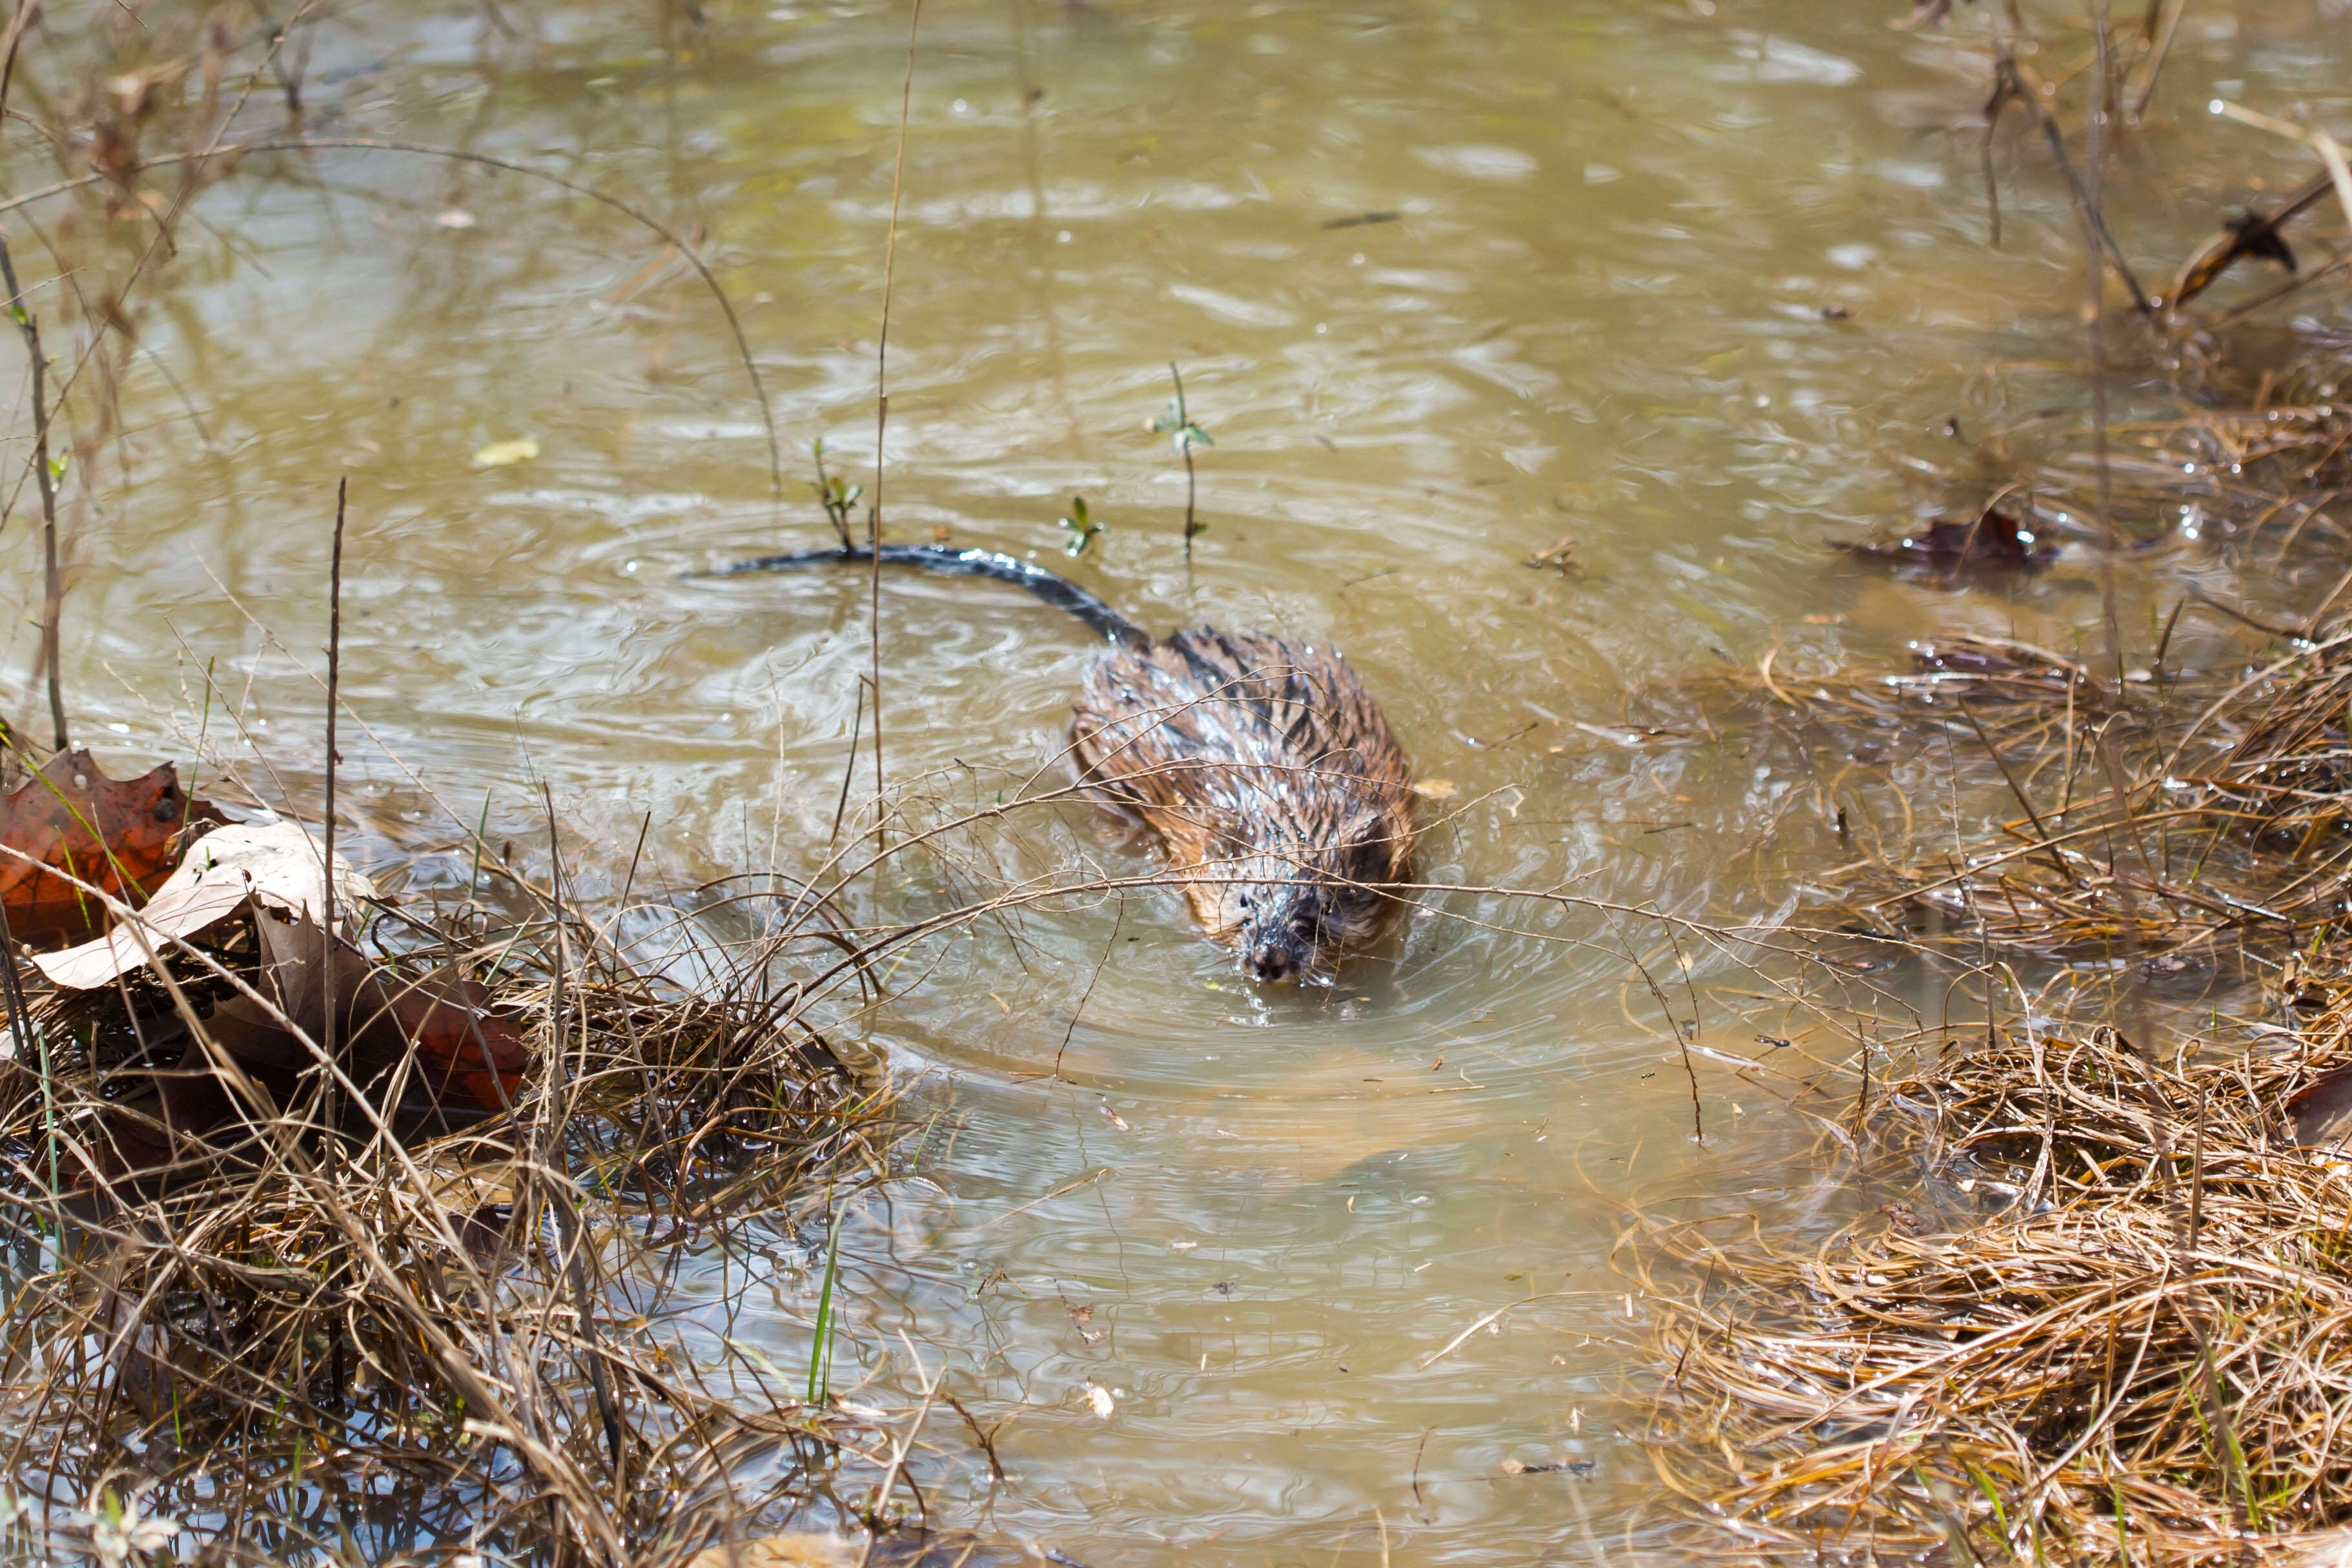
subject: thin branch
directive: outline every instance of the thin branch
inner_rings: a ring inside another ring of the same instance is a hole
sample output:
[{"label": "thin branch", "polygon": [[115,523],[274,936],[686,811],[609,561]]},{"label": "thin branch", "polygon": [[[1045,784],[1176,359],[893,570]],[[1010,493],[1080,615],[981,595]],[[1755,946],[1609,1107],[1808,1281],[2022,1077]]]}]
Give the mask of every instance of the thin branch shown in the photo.
[{"label": "thin branch", "polygon": [[30,364],[31,396],[36,435],[34,461],[43,518],[44,602],[41,628],[41,658],[46,670],[55,751],[63,753],[71,747],[62,698],[59,652],[59,625],[62,605],[57,537],[57,474],[50,456],[50,412],[47,403],[46,377],[47,364],[36,316],[26,305],[5,235],[0,235],[0,277],[7,290],[7,307],[25,340]]},{"label": "thin branch", "polygon": [[874,491],[868,512],[868,539],[871,559],[869,580],[869,678],[872,699],[876,815],[875,829],[877,848],[885,844],[885,810],[884,734],[880,652],[883,503],[887,413],[887,350],[895,275],[895,248],[898,227],[905,157],[921,0],[912,0],[894,167],[889,224],[887,236],[882,308],[877,355],[877,439]]}]

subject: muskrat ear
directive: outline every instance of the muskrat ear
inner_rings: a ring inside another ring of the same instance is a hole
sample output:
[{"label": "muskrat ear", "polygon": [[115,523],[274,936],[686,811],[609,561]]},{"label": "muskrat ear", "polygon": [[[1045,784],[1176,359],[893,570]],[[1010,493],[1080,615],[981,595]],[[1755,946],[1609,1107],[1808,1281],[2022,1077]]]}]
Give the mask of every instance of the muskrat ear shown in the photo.
[{"label": "muskrat ear", "polygon": [[1372,882],[1385,880],[1393,859],[1392,832],[1381,817],[1374,813],[1364,813],[1350,819],[1338,837],[1339,873],[1351,880]]}]

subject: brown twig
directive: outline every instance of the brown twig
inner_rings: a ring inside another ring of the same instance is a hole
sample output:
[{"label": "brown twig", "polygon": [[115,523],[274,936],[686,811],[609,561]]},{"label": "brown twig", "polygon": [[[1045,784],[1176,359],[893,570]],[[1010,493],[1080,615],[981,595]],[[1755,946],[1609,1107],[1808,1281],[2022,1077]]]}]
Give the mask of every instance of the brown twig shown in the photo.
[{"label": "brown twig", "polygon": [[[328,1061],[335,1061],[343,1009],[333,978],[338,943],[335,864],[336,844],[336,787],[339,758],[337,742],[341,657],[341,603],[348,478],[339,477],[331,547],[322,809],[322,917],[320,968],[327,1003],[322,1009],[321,1045]],[[333,1078],[330,1074],[321,1080],[321,1124],[331,1176],[340,1147],[340,1112]]]},{"label": "brown twig", "polygon": [[30,366],[30,391],[35,427],[34,465],[43,518],[44,598],[41,628],[41,658],[47,674],[48,703],[53,727],[53,748],[59,753],[70,748],[70,741],[61,692],[59,632],[62,601],[57,536],[57,473],[50,455],[50,413],[46,396],[46,363],[37,318],[26,302],[5,235],[0,233],[0,277],[7,290],[7,306],[25,340]]},{"label": "brown twig", "polygon": [[887,353],[895,277],[895,257],[921,0],[911,0],[901,103],[894,162],[889,225],[887,235],[881,316],[877,346],[877,444],[873,496],[868,509],[869,580],[869,678],[874,722],[873,752],[876,770],[874,833],[877,851],[886,845],[883,699],[880,651],[883,503],[888,406]]}]

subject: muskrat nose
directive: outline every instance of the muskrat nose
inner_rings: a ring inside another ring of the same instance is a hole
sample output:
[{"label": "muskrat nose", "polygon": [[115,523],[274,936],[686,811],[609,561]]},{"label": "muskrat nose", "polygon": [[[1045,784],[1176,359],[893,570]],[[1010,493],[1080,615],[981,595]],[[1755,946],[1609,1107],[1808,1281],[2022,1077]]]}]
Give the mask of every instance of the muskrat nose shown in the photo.
[{"label": "muskrat nose", "polygon": [[1245,965],[1252,977],[1263,982],[1279,982],[1294,977],[1299,967],[1297,956],[1286,947],[1278,944],[1267,943],[1255,946],[1246,955]]}]

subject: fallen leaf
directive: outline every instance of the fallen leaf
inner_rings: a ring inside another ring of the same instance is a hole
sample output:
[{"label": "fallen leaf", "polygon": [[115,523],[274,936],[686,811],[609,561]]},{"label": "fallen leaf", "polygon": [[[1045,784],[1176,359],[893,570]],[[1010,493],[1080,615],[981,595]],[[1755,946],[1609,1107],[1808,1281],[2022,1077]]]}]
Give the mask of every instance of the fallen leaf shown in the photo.
[{"label": "fallen leaf", "polygon": [[287,1027],[288,1020],[311,1041],[322,1040],[331,994],[338,1011],[338,1040],[351,1075],[364,1091],[398,1091],[383,1110],[401,1118],[456,1126],[497,1113],[520,1098],[531,1056],[517,1019],[489,1012],[490,994],[478,984],[441,972],[413,978],[373,965],[355,947],[338,936],[331,951],[319,926],[303,918],[265,909],[254,918],[264,946],[262,992],[276,1010],[239,995],[219,1004],[206,1028],[239,1061],[293,1071],[308,1068],[315,1060],[309,1046]]},{"label": "fallen leaf", "polygon": [[1110,1390],[1099,1385],[1088,1385],[1087,1403],[1097,1416],[1107,1419],[1116,1412],[1116,1401]]},{"label": "fallen leaf", "polygon": [[1564,575],[1579,575],[1580,570],[1572,559],[1576,538],[1572,533],[1564,535],[1551,544],[1528,557],[1521,564],[1530,568],[1555,570]]},{"label": "fallen leaf", "polygon": [[[145,964],[150,952],[168,953],[174,939],[184,939],[242,911],[248,901],[324,923],[324,844],[299,822],[226,825],[195,841],[139,913],[93,941],[57,953],[36,956],[35,961],[52,982],[69,989],[95,989]],[[337,904],[346,913],[375,894],[373,885],[339,854],[333,859]]]},{"label": "fallen leaf", "polygon": [[2036,569],[2048,564],[2059,554],[2056,546],[2041,538],[2022,519],[1990,508],[1972,517],[1935,519],[1919,534],[1891,540],[1832,541],[1833,547],[1868,559],[1897,563],[1919,563],[1944,571],[1979,567]]},{"label": "fallen leaf", "polygon": [[1433,800],[1441,800],[1454,799],[1458,793],[1456,784],[1444,778],[1416,781],[1412,787],[1412,792],[1422,798]]},{"label": "fallen leaf", "polygon": [[840,1537],[826,1534],[792,1533],[708,1547],[688,1561],[687,1568],[855,1568],[862,1557],[858,1546]]},{"label": "fallen leaf", "polygon": [[2341,1529],[2305,1537],[2301,1552],[2288,1561],[2289,1568],[2352,1568],[2352,1529]]},{"label": "fallen leaf", "polygon": [[115,1266],[105,1271],[108,1281],[101,1293],[108,1330],[106,1339],[117,1377],[116,1387],[146,1419],[154,1420],[170,1414],[179,1403],[180,1394],[163,1325],[144,1316],[150,1303],[121,1291],[114,1282],[122,1262],[128,1260],[131,1244],[127,1241],[117,1250]]},{"label": "fallen leaf", "polygon": [[2347,1131],[2347,1118],[2352,1118],[2352,1069],[2338,1069],[2324,1073],[2292,1096],[2286,1103],[2298,1145],[2310,1147],[2335,1142]]},{"label": "fallen leaf", "polygon": [[[243,1074],[277,1094],[289,1093],[316,1061],[314,1044],[323,1043],[331,974],[338,1011],[337,1054],[352,1080],[400,1136],[435,1134],[472,1124],[515,1103],[524,1089],[531,1055],[518,1019],[492,1012],[486,989],[442,972],[413,978],[369,962],[352,945],[337,938],[331,958],[321,928],[304,919],[248,903],[245,904],[263,941],[264,956],[255,987],[264,1000],[232,995],[201,1020],[204,1035]],[[191,1038],[173,1062],[145,1088],[109,1108],[102,1135],[81,1159],[84,1183],[155,1182],[181,1172],[194,1174],[249,1156],[262,1114],[201,1042]],[[497,1246],[509,1207],[487,1192],[460,1228],[469,1245],[485,1253]],[[362,1131],[372,1124],[355,1109],[350,1122]]]},{"label": "fallen leaf", "polygon": [[0,800],[0,845],[17,852],[0,855],[0,905],[5,905],[11,936],[28,946],[82,940],[104,930],[110,922],[103,903],[66,879],[70,876],[136,906],[168,878],[181,829],[188,822],[225,823],[226,820],[209,803],[184,796],[174,767],[167,763],[136,779],[119,780],[106,778],[86,749],[58,754]]},{"label": "fallen leaf", "polygon": [[473,460],[477,466],[488,467],[510,465],[535,459],[540,455],[540,446],[535,438],[524,437],[484,445],[475,453]]}]

